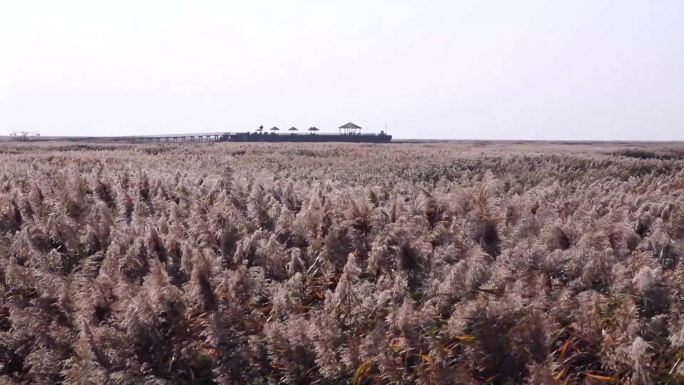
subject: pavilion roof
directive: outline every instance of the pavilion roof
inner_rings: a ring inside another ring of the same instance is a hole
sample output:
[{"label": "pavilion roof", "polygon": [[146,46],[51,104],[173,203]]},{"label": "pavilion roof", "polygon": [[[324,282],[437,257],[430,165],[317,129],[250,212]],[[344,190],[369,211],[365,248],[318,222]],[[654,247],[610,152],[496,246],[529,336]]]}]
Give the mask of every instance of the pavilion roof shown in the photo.
[{"label": "pavilion roof", "polygon": [[349,122],[345,124],[339,127],[339,128],[348,129],[361,129],[361,127],[351,122]]}]

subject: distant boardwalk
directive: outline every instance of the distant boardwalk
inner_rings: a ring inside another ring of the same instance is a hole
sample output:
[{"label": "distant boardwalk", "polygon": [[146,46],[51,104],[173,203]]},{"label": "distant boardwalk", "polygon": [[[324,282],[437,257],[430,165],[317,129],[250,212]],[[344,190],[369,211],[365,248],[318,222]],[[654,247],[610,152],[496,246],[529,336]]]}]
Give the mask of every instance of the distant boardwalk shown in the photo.
[{"label": "distant boardwalk", "polygon": [[390,143],[393,137],[382,131],[378,134],[361,133],[361,127],[350,122],[339,127],[339,133],[319,133],[319,129],[313,126],[308,129],[309,133],[299,133],[296,127],[289,128],[287,133],[279,133],[280,129],[274,126],[268,132],[264,132],[264,127],[260,126],[255,132],[217,132],[147,135],[116,136],[82,137],[73,136],[67,137],[38,136],[29,138],[28,133],[23,132],[21,137],[13,133],[8,139],[24,141],[53,141],[57,140],[94,142],[98,141],[143,143],[154,142],[339,142],[362,143]]}]

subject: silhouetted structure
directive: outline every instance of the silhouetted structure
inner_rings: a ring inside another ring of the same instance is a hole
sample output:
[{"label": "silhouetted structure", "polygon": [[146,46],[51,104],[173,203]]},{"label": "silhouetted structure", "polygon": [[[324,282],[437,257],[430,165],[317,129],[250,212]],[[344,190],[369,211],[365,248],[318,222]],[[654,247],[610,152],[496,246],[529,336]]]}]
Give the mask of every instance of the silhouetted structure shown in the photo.
[{"label": "silhouetted structure", "polygon": [[379,134],[327,134],[295,135],[281,135],[273,133],[268,134],[250,133],[242,133],[226,134],[218,141],[239,142],[343,142],[366,143],[388,143],[393,139],[391,135],[382,132]]},{"label": "silhouetted structure", "polygon": [[263,125],[251,132],[238,132],[232,133],[226,132],[154,135],[134,136],[103,137],[99,139],[118,141],[143,142],[215,142],[227,141],[232,142],[344,142],[367,143],[389,143],[393,137],[382,131],[378,134],[361,134],[361,127],[350,122],[340,127],[340,134],[318,133],[319,129],[313,126],[308,129],[311,135],[296,135],[298,129],[294,126],[288,129],[290,135],[277,133],[281,130],[275,126],[269,129],[270,133],[263,132]]}]

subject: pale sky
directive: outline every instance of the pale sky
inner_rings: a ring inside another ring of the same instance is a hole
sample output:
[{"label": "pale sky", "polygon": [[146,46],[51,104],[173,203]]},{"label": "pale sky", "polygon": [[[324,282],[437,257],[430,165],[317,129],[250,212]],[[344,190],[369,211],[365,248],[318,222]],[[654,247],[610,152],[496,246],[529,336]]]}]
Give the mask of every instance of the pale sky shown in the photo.
[{"label": "pale sky", "polygon": [[538,0],[443,0],[250,1],[110,0],[0,0],[0,136],[15,130],[39,131],[43,135],[113,135],[254,130],[258,125],[307,128],[314,124],[326,132],[350,120],[375,133],[386,126],[396,138],[510,139],[684,140],[684,0],[570,0],[566,1]]}]

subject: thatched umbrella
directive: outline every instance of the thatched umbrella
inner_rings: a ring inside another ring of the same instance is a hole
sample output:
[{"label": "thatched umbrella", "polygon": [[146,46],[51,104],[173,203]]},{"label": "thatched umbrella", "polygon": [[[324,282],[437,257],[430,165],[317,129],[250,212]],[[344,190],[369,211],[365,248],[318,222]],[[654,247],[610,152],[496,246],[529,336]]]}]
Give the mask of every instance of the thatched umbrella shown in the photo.
[{"label": "thatched umbrella", "polygon": [[297,128],[293,126],[294,127],[289,128],[288,130],[292,132],[293,133],[295,132],[293,131],[298,131],[298,130]]},{"label": "thatched umbrella", "polygon": [[270,130],[276,132],[274,131],[279,131],[279,128],[275,126],[270,129]]},{"label": "thatched umbrella", "polygon": [[319,129],[314,126],[311,127],[307,130],[311,132],[311,134],[314,134],[315,131],[319,131]]}]

